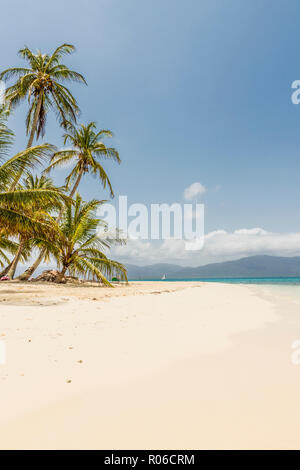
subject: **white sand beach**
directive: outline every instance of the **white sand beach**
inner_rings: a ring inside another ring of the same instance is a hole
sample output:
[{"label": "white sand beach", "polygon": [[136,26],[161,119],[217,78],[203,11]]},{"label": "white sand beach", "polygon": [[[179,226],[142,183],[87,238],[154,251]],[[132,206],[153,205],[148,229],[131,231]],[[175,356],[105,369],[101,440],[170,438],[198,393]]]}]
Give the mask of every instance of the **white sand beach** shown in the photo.
[{"label": "white sand beach", "polygon": [[291,344],[300,337],[299,298],[293,296],[294,291],[283,293],[277,288],[209,283],[147,282],[120,286],[114,289],[86,286],[4,283],[0,287],[0,340],[5,343],[7,353],[6,364],[0,366],[0,449],[227,449],[300,448],[299,424],[300,368],[291,363]]}]

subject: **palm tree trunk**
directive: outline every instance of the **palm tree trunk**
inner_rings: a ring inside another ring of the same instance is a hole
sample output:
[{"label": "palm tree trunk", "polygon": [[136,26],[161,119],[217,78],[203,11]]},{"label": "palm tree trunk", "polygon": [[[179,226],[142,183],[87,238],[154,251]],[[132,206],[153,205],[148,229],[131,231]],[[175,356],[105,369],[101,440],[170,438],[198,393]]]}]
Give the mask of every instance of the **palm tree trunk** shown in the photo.
[{"label": "palm tree trunk", "polygon": [[[32,145],[36,131],[38,122],[39,114],[41,109],[42,103],[42,94],[40,93],[35,111],[31,130],[30,135],[28,142],[27,147],[28,148],[32,147]],[[23,169],[21,168],[14,181],[10,188],[10,191],[14,191],[23,173]]]},{"label": "palm tree trunk", "polygon": [[10,268],[12,264],[12,261],[0,274],[0,278],[3,276],[5,276]]},{"label": "palm tree trunk", "polygon": [[[37,259],[30,268],[27,269],[18,279],[25,281],[27,281],[33,274],[43,259],[46,254],[46,250],[42,249]],[[83,168],[82,168],[79,173],[75,183],[69,195],[72,198],[77,190],[84,172]],[[64,211],[63,207],[57,218],[56,222],[59,223],[62,217]]]},{"label": "palm tree trunk", "polygon": [[16,268],[22,254],[23,249],[25,244],[25,240],[21,240],[19,246],[19,247],[11,264],[8,270],[6,275],[11,279],[13,279],[15,274]]},{"label": "palm tree trunk", "polygon": [[70,198],[73,198],[74,195],[77,190],[82,177],[84,172],[84,170],[82,167],[79,173],[75,183],[69,195]]},{"label": "palm tree trunk", "polygon": [[61,283],[65,275],[68,268],[67,266],[64,266],[61,272],[59,273],[58,274],[55,281],[58,283]]},{"label": "palm tree trunk", "polygon": [[32,145],[36,131],[38,122],[39,114],[41,109],[42,103],[42,93],[40,93],[39,96],[35,112],[31,130],[28,142],[27,147],[28,148],[32,147]]},{"label": "palm tree trunk", "polygon": [[42,261],[44,257],[46,254],[46,250],[44,249],[42,249],[38,257],[34,263],[22,274],[18,277],[19,280],[24,281],[28,281],[29,279],[35,271]]}]

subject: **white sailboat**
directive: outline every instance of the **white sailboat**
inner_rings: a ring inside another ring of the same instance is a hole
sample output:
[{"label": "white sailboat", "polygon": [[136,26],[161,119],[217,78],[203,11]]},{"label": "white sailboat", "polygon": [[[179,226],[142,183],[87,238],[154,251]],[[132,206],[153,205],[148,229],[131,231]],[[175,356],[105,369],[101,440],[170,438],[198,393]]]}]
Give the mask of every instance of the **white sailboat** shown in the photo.
[{"label": "white sailboat", "polygon": [[166,280],[166,274],[164,274],[161,279],[162,280]]}]

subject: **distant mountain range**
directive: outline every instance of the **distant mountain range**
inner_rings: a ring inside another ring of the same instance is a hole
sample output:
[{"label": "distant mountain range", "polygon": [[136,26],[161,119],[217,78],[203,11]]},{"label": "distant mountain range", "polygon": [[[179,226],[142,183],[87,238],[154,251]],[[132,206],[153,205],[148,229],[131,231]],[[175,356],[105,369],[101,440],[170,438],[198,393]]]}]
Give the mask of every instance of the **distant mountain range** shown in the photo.
[{"label": "distant mountain range", "polygon": [[172,264],[157,264],[146,266],[139,266],[128,264],[126,266],[128,270],[128,279],[134,280],[161,279],[165,274],[167,279],[206,278],[238,278],[243,277],[247,278],[252,277],[287,277],[300,276],[300,257],[280,257],[274,256],[260,255],[243,258],[238,260],[215,263],[197,267],[184,267]]}]

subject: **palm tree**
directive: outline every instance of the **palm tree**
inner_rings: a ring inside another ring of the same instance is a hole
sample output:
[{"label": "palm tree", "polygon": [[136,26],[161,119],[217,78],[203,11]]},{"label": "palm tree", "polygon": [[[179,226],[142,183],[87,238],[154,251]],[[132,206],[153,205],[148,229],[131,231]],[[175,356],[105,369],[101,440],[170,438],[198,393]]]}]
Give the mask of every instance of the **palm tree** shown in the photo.
[{"label": "palm tree", "polygon": [[[41,230],[45,230],[45,225],[40,223],[33,214],[28,215],[28,208],[34,203],[38,202],[42,205],[48,202],[58,201],[59,197],[56,192],[44,189],[37,192],[36,191],[17,187],[16,180],[16,176],[25,170],[30,172],[37,164],[49,159],[50,155],[54,153],[55,147],[48,144],[39,145],[34,147],[29,148],[4,161],[7,157],[13,142],[13,132],[6,126],[7,114],[6,110],[2,107],[0,110],[0,232],[3,242],[9,235],[16,236],[23,236],[32,232],[32,236]],[[18,248],[15,252],[16,257],[20,258],[22,253],[20,244]],[[0,275],[6,274],[11,267],[12,263]]]},{"label": "palm tree", "polygon": [[62,199],[57,191],[46,189],[41,189],[37,190],[20,188],[12,189],[14,182],[15,175],[21,168],[29,170],[45,159],[53,152],[53,146],[48,144],[44,144],[29,148],[15,155],[0,165],[0,230],[7,230],[13,235],[30,231],[30,229],[35,227],[35,218],[25,215],[23,208],[38,203],[42,205],[49,201],[56,202]]},{"label": "palm tree", "polygon": [[38,207],[45,209],[50,206],[57,207],[64,199],[68,199],[57,189],[44,187],[46,188],[31,189],[18,186],[13,188],[15,180],[15,174],[19,172],[20,168],[29,170],[46,158],[49,159],[49,154],[53,152],[53,146],[46,144],[29,148],[10,158],[0,166],[0,230],[2,237],[8,233],[12,236],[16,236],[20,238],[20,243],[13,261],[1,275],[8,273],[12,278],[21,255],[24,248],[22,241],[29,237],[40,236],[49,237],[53,231],[53,223],[50,217],[43,213],[43,218],[37,210]]},{"label": "palm tree", "polygon": [[81,125],[77,129],[71,122],[66,123],[67,131],[63,136],[64,141],[64,145],[70,144],[72,148],[59,151],[54,154],[51,160],[51,165],[44,171],[49,172],[55,168],[61,167],[74,161],[75,165],[66,179],[67,187],[73,182],[73,186],[69,195],[71,198],[75,195],[81,180],[85,173],[89,173],[95,176],[98,176],[104,188],[108,186],[112,197],[114,196],[113,189],[107,174],[98,159],[106,159],[115,161],[120,164],[121,162],[118,151],[114,148],[106,146],[101,140],[106,137],[112,137],[112,132],[108,130],[104,130],[96,131],[96,122],[91,122],[87,125]]},{"label": "palm tree", "polygon": [[[48,214],[41,210],[33,213],[32,208],[37,206],[42,207],[56,206],[61,203],[63,197],[61,193],[55,190],[43,189],[30,190],[22,189],[18,189],[12,192],[8,191],[0,192],[0,226],[12,236],[17,236],[20,240],[19,246],[15,254],[15,258],[5,271],[0,274],[6,274],[13,279],[16,267],[23,253],[26,244],[26,240],[35,237],[50,237],[55,235],[53,222]],[[1,166],[0,168],[0,176],[1,174]]]},{"label": "palm tree", "polygon": [[[23,152],[14,157],[9,163],[1,166],[0,173],[0,193],[6,191],[9,186],[11,187],[15,172],[18,172],[18,167],[34,163],[32,158],[37,159],[42,156],[35,148],[33,153],[31,149],[29,152]],[[14,133],[7,127],[8,111],[6,107],[2,106],[0,108],[0,161],[1,163],[6,157],[13,143]],[[9,263],[10,261],[5,252],[15,254],[18,248],[18,244],[10,239],[9,238],[10,234],[9,227],[5,228],[3,224],[0,228],[0,266],[4,268],[4,262]]]},{"label": "palm tree", "polygon": [[99,237],[97,232],[99,224],[104,224],[101,220],[96,217],[95,212],[98,207],[103,201],[93,200],[89,202],[83,202],[81,197],[77,193],[74,205],[67,204],[61,222],[60,226],[57,230],[60,235],[52,240],[46,240],[44,243],[57,261],[60,271],[56,282],[61,282],[68,271],[72,275],[78,274],[85,277],[91,275],[106,285],[111,286],[107,278],[116,274],[123,280],[127,281],[126,268],[121,264],[107,258],[103,251],[109,248],[115,243],[122,243],[122,240],[115,239],[111,240]]},{"label": "palm tree", "polygon": [[[99,177],[104,188],[109,187],[111,196],[114,197],[113,189],[107,174],[99,161],[99,158],[111,159],[119,163],[121,162],[118,151],[114,148],[106,146],[100,139],[107,137],[112,137],[112,132],[108,130],[101,130],[97,132],[95,122],[91,122],[87,126],[81,125],[78,129],[69,122],[66,123],[67,131],[64,135],[64,145],[71,144],[71,149],[67,149],[56,152],[52,157],[50,166],[44,171],[47,173],[56,168],[61,167],[74,161],[75,165],[66,179],[66,184],[68,188],[71,182],[73,186],[69,193],[69,197],[73,197],[79,186],[81,180],[85,173],[89,173]],[[25,281],[29,279],[37,268],[45,255],[42,249],[36,261],[18,279]],[[58,222],[62,215],[62,212],[58,217]]]},{"label": "palm tree", "polygon": [[9,80],[13,78],[17,79],[15,83],[6,90],[6,101],[10,109],[15,107],[23,100],[27,97],[29,104],[29,110],[26,119],[26,129],[29,136],[28,147],[32,146],[35,136],[39,138],[40,135],[44,136],[46,119],[48,110],[52,108],[55,112],[62,126],[67,120],[76,121],[76,115],[80,112],[76,101],[69,89],[62,84],[65,82],[77,82],[86,83],[84,77],[80,74],[70,69],[61,62],[64,55],[73,53],[75,49],[74,45],[62,44],[50,55],[43,54],[39,50],[35,55],[27,46],[19,51],[19,55],[28,62],[28,67],[16,67],[7,69],[0,74],[0,80]]},{"label": "palm tree", "polygon": [[[28,190],[32,190],[47,189],[55,191],[59,193],[64,191],[64,188],[57,188],[54,184],[51,178],[47,178],[44,174],[40,177],[34,176],[29,172],[24,182],[24,188]],[[61,204],[53,204],[50,200],[50,204],[43,205],[43,210],[41,214],[43,216],[45,212],[47,213],[51,211],[53,208],[57,210],[61,209]],[[44,248],[43,242],[43,238],[39,237],[31,240],[35,247],[39,245],[40,248]],[[37,211],[41,208],[37,205],[33,205],[31,208],[31,212],[37,215]],[[48,259],[49,255],[48,256],[47,250],[43,250],[43,258]],[[31,275],[29,272],[31,268],[28,268],[23,275],[24,276]],[[22,275],[18,279],[22,280]],[[26,240],[26,237],[23,237],[24,241]],[[36,241],[39,240],[39,243]],[[14,272],[11,274],[14,275]]]}]

